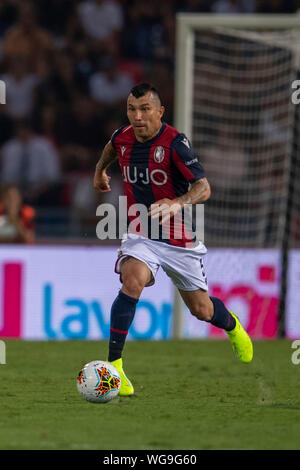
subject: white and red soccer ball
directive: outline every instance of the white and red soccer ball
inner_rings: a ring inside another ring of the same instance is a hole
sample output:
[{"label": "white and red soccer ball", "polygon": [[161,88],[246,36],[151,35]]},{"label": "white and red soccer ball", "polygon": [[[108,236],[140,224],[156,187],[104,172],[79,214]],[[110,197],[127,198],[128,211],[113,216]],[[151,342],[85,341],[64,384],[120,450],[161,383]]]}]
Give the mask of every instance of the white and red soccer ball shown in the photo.
[{"label": "white and red soccer ball", "polygon": [[96,360],[86,364],[80,371],[77,378],[77,387],[78,391],[85,400],[96,403],[104,403],[110,401],[118,395],[121,384],[121,379],[119,373],[116,368],[107,362],[98,360]]}]

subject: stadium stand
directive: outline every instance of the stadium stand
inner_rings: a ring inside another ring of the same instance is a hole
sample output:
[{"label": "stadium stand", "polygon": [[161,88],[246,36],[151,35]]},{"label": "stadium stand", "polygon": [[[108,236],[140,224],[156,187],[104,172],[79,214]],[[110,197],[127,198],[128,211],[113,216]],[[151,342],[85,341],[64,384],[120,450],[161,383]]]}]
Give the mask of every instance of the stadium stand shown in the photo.
[{"label": "stadium stand", "polygon": [[[117,165],[111,168],[114,178],[114,191],[104,195],[96,194],[92,186],[93,171],[102,149],[114,130],[126,121],[124,101],[130,88],[133,84],[144,80],[154,82],[163,97],[166,108],[165,121],[173,123],[175,26],[175,12],[260,13],[290,13],[298,10],[299,2],[292,0],[212,0],[160,1],[142,2],[135,0],[27,0],[2,0],[0,6],[0,79],[5,82],[7,89],[7,105],[0,105],[0,143],[1,183],[16,183],[22,192],[24,203],[32,205],[36,212],[36,241],[54,238],[71,239],[95,239],[95,208],[101,202],[114,202],[121,189],[121,181]],[[30,176],[30,152],[34,152],[34,148],[44,156],[37,165],[36,174]],[[20,165],[10,169],[8,161],[12,152],[19,153]],[[20,181],[20,170],[26,164],[28,182]],[[30,142],[31,151],[21,152],[21,142]],[[35,177],[43,183],[42,187],[29,188]],[[19,137],[23,127],[23,140]],[[24,137],[24,132],[31,136]]]}]

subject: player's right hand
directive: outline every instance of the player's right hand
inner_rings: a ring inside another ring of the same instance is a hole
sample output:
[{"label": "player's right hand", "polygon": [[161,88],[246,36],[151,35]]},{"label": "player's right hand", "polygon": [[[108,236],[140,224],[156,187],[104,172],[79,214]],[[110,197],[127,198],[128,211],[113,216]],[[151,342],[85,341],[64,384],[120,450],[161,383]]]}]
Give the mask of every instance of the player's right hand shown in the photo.
[{"label": "player's right hand", "polygon": [[105,171],[100,172],[100,173],[96,171],[94,177],[94,187],[97,191],[102,192],[107,192],[111,191],[111,188],[109,183],[111,178],[111,177],[107,175]]}]

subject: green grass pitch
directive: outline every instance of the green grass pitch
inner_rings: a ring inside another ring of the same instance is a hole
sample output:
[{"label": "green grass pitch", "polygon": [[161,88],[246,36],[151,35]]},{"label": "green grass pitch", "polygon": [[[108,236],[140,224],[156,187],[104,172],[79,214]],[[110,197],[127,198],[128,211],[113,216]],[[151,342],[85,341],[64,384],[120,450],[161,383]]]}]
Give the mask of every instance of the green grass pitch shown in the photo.
[{"label": "green grass pitch", "polygon": [[103,449],[107,450],[138,449],[147,450],[160,449],[300,449],[300,367],[291,363],[291,341],[283,340],[254,343],[254,361],[250,364],[242,364],[233,355],[229,341],[214,340],[149,342],[145,341],[128,342],[124,354],[125,371],[135,386],[135,396],[127,398],[118,398],[106,404],[91,404],[82,399],[76,388],[76,377],[82,365],[94,359],[106,360],[107,342],[78,341],[56,342],[27,342],[6,340],[6,365],[0,365],[0,401],[1,405],[0,422],[0,449]]}]

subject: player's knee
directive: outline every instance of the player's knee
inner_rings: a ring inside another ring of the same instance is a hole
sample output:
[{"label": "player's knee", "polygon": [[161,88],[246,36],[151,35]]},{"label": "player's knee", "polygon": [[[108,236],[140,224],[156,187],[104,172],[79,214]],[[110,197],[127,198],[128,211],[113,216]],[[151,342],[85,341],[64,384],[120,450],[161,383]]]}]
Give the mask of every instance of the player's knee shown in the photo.
[{"label": "player's knee", "polygon": [[197,303],[190,309],[191,313],[197,318],[202,321],[210,322],[213,315],[213,310],[211,309],[209,304],[205,303]]},{"label": "player's knee", "polygon": [[128,295],[132,297],[139,298],[145,285],[145,283],[143,279],[137,276],[132,274],[129,274],[123,277],[123,288],[122,290]]}]

